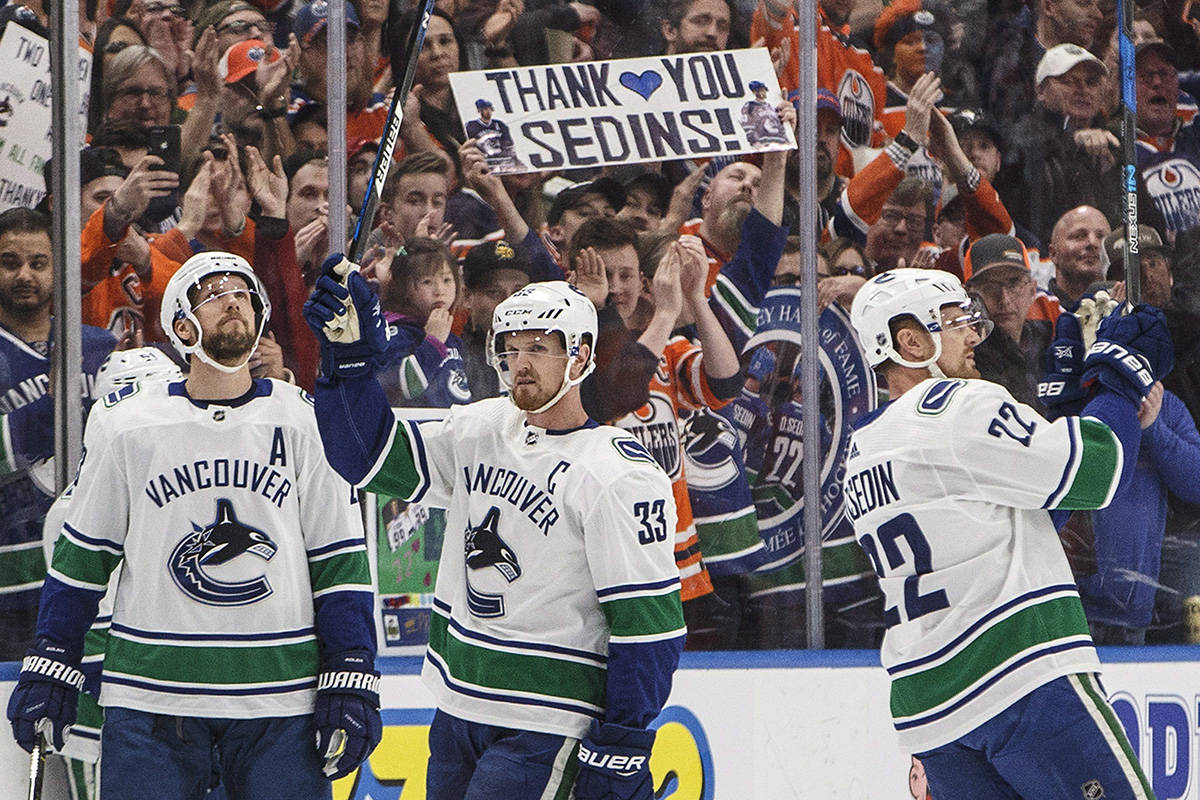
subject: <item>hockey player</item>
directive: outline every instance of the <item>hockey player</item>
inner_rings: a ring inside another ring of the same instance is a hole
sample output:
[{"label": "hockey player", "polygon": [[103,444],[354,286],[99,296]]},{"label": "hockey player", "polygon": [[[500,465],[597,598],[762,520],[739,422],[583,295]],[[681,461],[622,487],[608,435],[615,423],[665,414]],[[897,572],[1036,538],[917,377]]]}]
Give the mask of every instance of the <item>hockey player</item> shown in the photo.
[{"label": "hockey player", "polygon": [[121,566],[102,674],[102,797],[134,798],[153,785],[161,796],[199,798],[208,784],[214,746],[219,755],[222,780],[233,796],[254,798],[331,797],[330,779],[350,773],[381,738],[368,562],[355,495],[323,459],[311,404],[299,389],[271,379],[251,379],[248,363],[271,311],[261,284],[244,258],[212,250],[192,256],[169,281],[161,314],[162,326],[191,369],[185,382],[131,385],[98,403],[88,422],[81,465],[44,589],[35,644],[26,657],[8,709],[16,740],[27,751],[44,732],[59,751],[75,715],[84,640],[111,572]]},{"label": "hockey player", "polygon": [[867,417],[853,435],[843,488],[857,538],[874,565],[885,596],[885,635],[880,659],[891,677],[891,711],[903,746],[922,761],[933,797],[1079,798],[1146,798],[1154,795],[1096,678],[1099,665],[1073,578],[1055,531],[1052,509],[1098,508],[1107,504],[1138,458],[1140,401],[1172,365],[1170,341],[1160,313],[1146,305],[1105,322],[1085,362],[1084,383],[1098,386],[1082,415],[1048,422],[997,384],[979,380],[972,349],[991,329],[954,276],[926,270],[898,269],[873,277],[855,297],[851,319],[870,363],[885,375],[893,401]]},{"label": "hockey player", "polygon": [[[377,301],[356,270],[345,273],[340,255],[328,260],[304,313],[322,344],[324,377],[317,384],[318,420],[327,455],[342,475],[361,488],[447,509],[447,540],[442,553],[423,677],[439,706],[431,726],[427,790],[429,800],[566,798],[573,788],[576,800],[650,800],[653,796],[648,760],[655,733],[648,728],[667,698],[685,637],[672,541],[676,515],[670,482],[643,446],[629,434],[589,420],[580,400],[579,385],[593,367],[596,309],[582,293],[565,282],[531,283],[496,305],[489,345],[490,359],[509,395],[452,407],[442,422],[398,423],[371,371],[390,346]],[[399,347],[409,349],[419,340],[419,331]]]}]

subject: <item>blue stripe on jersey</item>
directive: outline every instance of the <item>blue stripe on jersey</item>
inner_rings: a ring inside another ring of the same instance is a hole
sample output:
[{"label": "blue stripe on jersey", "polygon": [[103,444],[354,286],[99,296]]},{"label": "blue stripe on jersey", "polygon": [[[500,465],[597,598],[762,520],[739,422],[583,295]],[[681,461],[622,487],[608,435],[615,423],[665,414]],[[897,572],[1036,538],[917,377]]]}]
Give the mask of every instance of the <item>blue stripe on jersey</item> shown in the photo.
[{"label": "blue stripe on jersey", "polygon": [[106,672],[103,677],[104,684],[120,685],[164,694],[202,696],[255,696],[287,693],[315,689],[317,684],[316,677],[274,686],[257,685],[240,688],[226,688],[195,686],[164,685]]},{"label": "blue stripe on jersey", "polygon": [[645,591],[653,591],[679,585],[680,581],[677,575],[665,580],[655,582],[638,584],[629,584],[599,589],[595,592],[600,599],[618,594],[626,594]]},{"label": "blue stripe on jersey", "polygon": [[416,464],[416,473],[421,481],[413,491],[413,497],[408,499],[414,503],[420,503],[430,485],[430,463],[425,451],[425,440],[421,438],[420,429],[414,420],[407,420],[409,432],[408,439],[413,446],[413,460]]},{"label": "blue stripe on jersey", "polygon": [[356,537],[335,542],[316,548],[307,551],[308,558],[311,560],[343,549],[350,551],[365,548],[364,538],[360,537]]},{"label": "blue stripe on jersey", "polygon": [[522,706],[536,706],[556,709],[595,718],[597,713],[588,706],[559,701],[524,696],[516,697],[478,689],[455,682],[439,659],[431,649],[426,654],[426,662],[432,665],[439,674],[448,689],[455,693],[473,698]]},{"label": "blue stripe on jersey", "polygon": [[85,545],[89,545],[93,548],[103,549],[118,555],[123,554],[123,545],[114,541],[97,537],[93,537],[82,533],[70,525],[64,522],[63,527],[72,538]]},{"label": "blue stripe on jersey", "polygon": [[1059,483],[1048,497],[1042,508],[1050,508],[1058,502],[1062,493],[1066,491],[1070,484],[1072,475],[1074,475],[1080,453],[1079,440],[1079,423],[1078,418],[1068,416],[1069,455]]},{"label": "blue stripe on jersey", "polygon": [[928,715],[904,721],[894,721],[895,729],[905,730],[932,723],[956,711],[971,701],[1007,675],[1019,669],[1028,663],[1044,657],[1075,649],[1094,647],[1089,637],[1085,640],[1062,642],[1027,654],[988,679],[947,707]]},{"label": "blue stripe on jersey", "polygon": [[246,642],[279,640],[315,636],[315,629],[310,627],[287,631],[264,633],[246,633],[242,634],[230,633],[189,633],[142,630],[118,623],[111,624],[111,631],[115,634],[125,634],[140,638],[164,641],[193,641],[197,642],[218,641],[241,641]]},{"label": "blue stripe on jersey", "polygon": [[556,654],[578,658],[594,662],[599,665],[604,665],[607,661],[607,657],[601,654],[550,644],[519,641],[494,637],[467,629],[447,614],[449,627],[465,639],[526,651]]},{"label": "blue stripe on jersey", "polygon": [[937,660],[954,650],[980,629],[988,625],[999,616],[1011,609],[1030,600],[1066,591],[1076,593],[1078,588],[1073,583],[1047,586],[1023,594],[991,610],[946,645],[934,652],[914,660],[895,665],[886,670],[892,675],[920,667]]}]

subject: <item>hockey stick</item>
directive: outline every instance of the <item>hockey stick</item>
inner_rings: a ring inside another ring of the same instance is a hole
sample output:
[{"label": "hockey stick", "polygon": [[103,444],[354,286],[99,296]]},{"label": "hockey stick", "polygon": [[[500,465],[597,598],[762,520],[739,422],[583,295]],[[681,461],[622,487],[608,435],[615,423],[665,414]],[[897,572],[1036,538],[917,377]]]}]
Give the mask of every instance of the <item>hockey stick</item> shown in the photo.
[{"label": "hockey stick", "polygon": [[1117,0],[1117,12],[1119,51],[1119,67],[1121,75],[1121,116],[1122,176],[1124,196],[1124,268],[1126,295],[1129,304],[1136,305],[1141,302],[1139,241],[1137,197],[1136,134],[1136,59],[1135,48],[1130,37],[1133,12],[1133,0]]},{"label": "hockey stick", "polygon": [[41,800],[45,759],[45,748],[42,736],[38,734],[31,754],[30,763],[28,800]]},{"label": "hockey stick", "polygon": [[403,118],[403,107],[414,81],[417,62],[436,0],[424,0],[420,17],[410,34],[407,44],[407,58],[403,74],[396,86],[384,128],[384,135],[377,153],[349,250],[349,260],[355,264],[360,263],[390,169]]}]

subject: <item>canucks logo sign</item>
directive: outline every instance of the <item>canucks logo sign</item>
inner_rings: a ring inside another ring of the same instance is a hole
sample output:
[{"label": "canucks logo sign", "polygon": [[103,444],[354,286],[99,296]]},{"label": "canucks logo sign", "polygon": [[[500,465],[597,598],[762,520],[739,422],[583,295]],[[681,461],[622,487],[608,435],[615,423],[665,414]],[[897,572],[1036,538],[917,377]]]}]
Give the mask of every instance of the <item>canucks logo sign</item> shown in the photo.
[{"label": "canucks logo sign", "polygon": [[762,303],[755,335],[746,343],[745,352],[751,354],[750,386],[755,381],[758,389],[748,419],[753,420],[745,435],[746,461],[762,538],[771,558],[752,578],[752,593],[803,588],[802,558],[805,536],[803,529],[803,414],[819,414],[822,540],[825,594],[828,601],[856,595],[872,571],[854,540],[852,525],[845,514],[842,481],[854,421],[877,406],[876,380],[858,345],[845,311],[835,303],[823,310],[818,322],[820,386],[819,398],[801,398],[800,290],[792,287],[772,288]]},{"label": "canucks logo sign", "polygon": [[273,590],[264,574],[242,580],[221,580],[209,572],[235,561],[238,567],[248,560],[243,556],[252,555],[269,562],[278,548],[266,533],[243,523],[237,517],[231,501],[218,498],[213,520],[205,525],[192,524],[193,531],[179,542],[168,559],[173,581],[189,596],[201,602],[212,605],[233,606],[250,604],[269,596]]}]

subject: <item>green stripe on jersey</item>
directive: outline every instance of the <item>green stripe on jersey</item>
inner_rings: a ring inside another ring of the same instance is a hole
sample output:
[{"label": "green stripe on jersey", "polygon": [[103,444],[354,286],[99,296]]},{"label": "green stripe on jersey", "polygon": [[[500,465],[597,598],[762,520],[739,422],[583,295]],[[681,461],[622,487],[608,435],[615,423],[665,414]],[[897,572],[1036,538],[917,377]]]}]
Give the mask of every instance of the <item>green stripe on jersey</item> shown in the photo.
[{"label": "green stripe on jersey", "polygon": [[295,643],[258,645],[249,647],[212,645],[200,646],[183,646],[156,642],[152,644],[132,641],[113,634],[109,640],[104,663],[105,671],[139,676],[152,679],[196,685],[263,684],[312,678],[317,674],[319,666],[318,646],[315,639]]},{"label": "green stripe on jersey", "polygon": [[310,577],[313,592],[319,592],[335,586],[356,585],[368,590],[372,587],[366,550],[352,552],[339,554],[309,563]]},{"label": "green stripe on jersey", "polygon": [[519,692],[562,698],[603,707],[605,689],[606,671],[601,665],[565,660],[548,655],[532,655],[508,651],[502,652],[464,641],[450,634],[447,619],[436,612],[431,615],[429,646],[450,667],[451,675],[458,681],[502,691]]},{"label": "green stripe on jersey", "polygon": [[420,397],[428,387],[428,381],[415,355],[411,355],[402,362],[400,370],[400,376],[402,392],[407,399],[414,399]]},{"label": "green stripe on jersey", "polygon": [[112,572],[120,563],[122,557],[103,550],[92,550],[83,548],[70,541],[66,535],[60,535],[55,544],[52,560],[53,567],[64,575],[75,580],[94,585],[106,585]]},{"label": "green stripe on jersey", "polygon": [[1118,444],[1115,434],[1104,424],[1094,420],[1083,418],[1079,420],[1081,451],[1079,458],[1079,466],[1073,481],[1065,496],[1054,507],[1061,509],[1096,509],[1104,505],[1114,482],[1119,480],[1119,465]]},{"label": "green stripe on jersey", "polygon": [[620,637],[654,635],[682,630],[684,622],[679,590],[677,589],[669,594],[663,595],[602,600],[601,605],[609,624],[611,635]]},{"label": "green stripe on jersey", "polygon": [[1089,635],[1089,631],[1080,600],[1076,595],[1053,599],[1025,608],[1009,617],[993,624],[946,662],[915,673],[893,679],[891,687],[891,710],[894,718],[908,717],[924,712],[966,692],[992,670],[1015,655],[1031,647],[1070,637]]},{"label": "green stripe on jersey", "polygon": [[46,577],[46,565],[41,541],[33,541],[26,547],[0,552],[0,589],[39,583]]},{"label": "green stripe on jersey", "polygon": [[408,499],[422,480],[409,441],[405,422],[398,421],[385,458],[377,473],[363,489],[374,493]]},{"label": "green stripe on jersey", "polygon": [[718,277],[711,291],[716,294],[720,304],[729,310],[747,331],[753,332],[757,324],[758,308],[747,304],[724,278]]},{"label": "green stripe on jersey", "polygon": [[725,556],[755,549],[763,543],[758,533],[757,518],[754,509],[750,506],[739,516],[712,522],[694,521],[697,533],[705,559],[720,560]]}]

